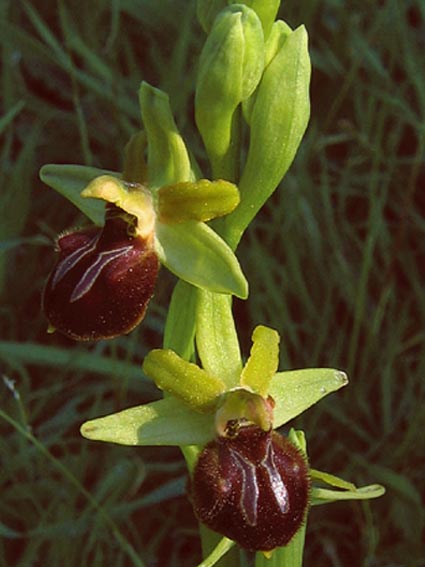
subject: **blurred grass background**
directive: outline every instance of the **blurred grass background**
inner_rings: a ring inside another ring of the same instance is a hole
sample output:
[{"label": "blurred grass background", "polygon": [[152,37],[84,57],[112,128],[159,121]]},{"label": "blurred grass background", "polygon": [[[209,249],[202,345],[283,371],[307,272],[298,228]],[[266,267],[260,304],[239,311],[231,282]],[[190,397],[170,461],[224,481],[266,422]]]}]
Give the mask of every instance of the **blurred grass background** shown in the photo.
[{"label": "blurred grass background", "polygon": [[[0,566],[194,566],[200,559],[197,527],[185,495],[185,466],[177,448],[127,448],[87,442],[78,433],[83,420],[158,398],[154,386],[141,375],[140,364],[148,349],[159,346],[173,280],[164,270],[145,322],[128,337],[92,345],[78,345],[58,335],[48,335],[39,302],[44,280],[54,260],[52,244],[56,233],[83,222],[74,208],[38,181],[38,169],[45,163],[81,163],[120,170],[124,143],[140,127],[136,92],[142,78],[168,92],[179,126],[194,153],[202,159],[202,147],[193,125],[193,93],[197,56],[204,40],[191,0],[1,1],[0,6],[1,83],[0,154],[0,490]],[[243,346],[247,354],[253,327],[260,322],[277,328],[282,336],[282,368],[332,366],[349,372],[350,387],[319,404],[295,423],[306,430],[312,466],[338,474],[359,484],[379,482],[388,487],[386,497],[367,503],[341,503],[314,508],[309,517],[305,565],[319,567],[423,567],[425,460],[425,284],[425,6],[421,0],[361,2],[354,0],[286,0],[279,15],[295,27],[303,22],[309,31],[313,64],[312,116],[308,132],[291,171],[244,238],[238,253],[251,286],[250,299],[234,305]]]}]

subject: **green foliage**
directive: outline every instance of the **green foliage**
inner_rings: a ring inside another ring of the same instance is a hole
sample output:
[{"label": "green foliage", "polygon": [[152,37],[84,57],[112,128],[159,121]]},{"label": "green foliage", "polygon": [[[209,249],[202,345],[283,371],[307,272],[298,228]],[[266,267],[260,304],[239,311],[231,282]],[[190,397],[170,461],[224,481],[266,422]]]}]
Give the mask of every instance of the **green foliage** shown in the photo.
[{"label": "green foliage", "polygon": [[[82,221],[75,208],[40,184],[37,171],[43,163],[80,163],[120,171],[122,148],[140,126],[136,94],[141,78],[169,93],[177,125],[200,164],[204,159],[201,144],[195,133],[190,105],[195,77],[194,61],[206,36],[195,22],[195,4],[183,0],[147,1],[91,4],[49,0],[42,3],[1,3],[2,91],[1,203],[7,202],[12,231],[0,234],[4,262],[0,330],[1,373],[16,383],[0,381],[0,494],[0,564],[22,567],[32,564],[79,566],[196,565],[201,560],[196,526],[185,496],[184,462],[174,449],[112,447],[82,441],[77,430],[82,421],[155,399],[158,394],[139,372],[142,359],[150,348],[159,347],[172,284],[165,272],[143,326],[127,339],[83,349],[58,336],[48,337],[38,303],[42,286],[54,258],[49,244],[57,232]],[[423,270],[425,214],[421,188],[424,177],[425,72],[421,44],[425,32],[423,7],[419,1],[375,3],[286,0],[279,13],[294,29],[303,22],[308,30],[313,61],[312,117],[302,150],[283,183],[241,241],[238,253],[250,284],[250,303],[235,305],[244,356],[248,355],[253,327],[260,322],[277,329],[282,336],[280,368],[331,366],[348,370],[351,385],[296,421],[308,434],[310,462],[315,469],[330,470],[361,485],[374,481],[387,485],[388,496],[378,501],[313,507],[307,527],[306,565],[325,566],[403,565],[418,567],[423,563],[422,539],[424,527],[423,442],[425,387]]]}]

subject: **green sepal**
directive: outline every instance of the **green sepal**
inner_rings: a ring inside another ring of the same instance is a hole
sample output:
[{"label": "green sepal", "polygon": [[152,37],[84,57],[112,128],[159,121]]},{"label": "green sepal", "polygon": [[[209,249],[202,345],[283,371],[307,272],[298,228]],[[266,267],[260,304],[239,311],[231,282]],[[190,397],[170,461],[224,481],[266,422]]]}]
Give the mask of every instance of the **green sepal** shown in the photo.
[{"label": "green sepal", "polygon": [[169,306],[164,330],[163,347],[167,349],[172,349],[184,359],[191,360],[194,354],[195,348],[194,343],[196,323],[197,288],[187,283],[183,280],[179,279],[174,289]]},{"label": "green sepal", "polygon": [[249,388],[255,392],[263,396],[267,395],[270,383],[278,368],[279,360],[279,346],[280,338],[278,332],[265,326],[259,325],[254,330],[252,337],[253,344],[250,355],[242,371],[240,381],[241,385]]},{"label": "green sepal", "polygon": [[223,221],[226,227],[226,239],[234,249],[242,234],[258,211],[279,184],[293,160],[306,128],[310,112],[309,89],[311,67],[308,50],[306,29],[302,25],[290,34],[265,70],[256,94],[255,102],[250,119],[250,142],[247,159],[239,185],[241,202],[235,211],[226,217]]},{"label": "green sepal", "polygon": [[229,181],[222,180],[210,181],[206,179],[201,179],[195,182],[183,182],[171,185],[162,186],[158,191],[158,199],[157,203],[159,218],[161,222],[169,223],[176,222],[183,222],[187,220],[196,220],[205,222],[217,217],[221,217],[233,211],[240,202],[238,187]]},{"label": "green sepal", "polygon": [[147,404],[126,409],[122,411],[99,418],[85,422],[81,427],[80,432],[87,439],[114,443],[122,445],[137,446],[169,446],[204,445],[214,437],[214,424],[212,415],[195,412],[180,401],[171,396],[161,400]]},{"label": "green sepal", "polygon": [[40,178],[45,184],[54,189],[66,198],[72,203],[96,225],[102,226],[104,222],[105,210],[105,204],[99,201],[89,200],[81,196],[81,191],[95,178],[102,175],[109,175],[120,180],[121,174],[87,166],[63,164],[65,165],[47,164],[42,167],[40,171]]},{"label": "green sepal", "polygon": [[214,172],[220,171],[220,164],[230,149],[232,138],[232,126],[234,113],[239,104],[251,95],[259,83],[264,66],[264,38],[260,20],[254,11],[241,4],[229,6],[218,15],[201,53],[195,97],[195,117],[198,129],[203,139]]},{"label": "green sepal", "polygon": [[286,423],[306,410],[328,394],[338,390],[349,382],[345,373],[339,370],[323,368],[311,369],[307,369],[279,372],[272,378],[268,392],[273,398],[276,404],[274,412],[274,427],[276,428]]},{"label": "green sepal", "polygon": [[143,81],[139,91],[139,97],[142,119],[146,131],[148,144],[148,165],[149,187],[154,189],[164,185],[194,180],[188,151],[175,123],[171,110],[167,94]]},{"label": "green sepal", "polygon": [[199,289],[196,317],[196,345],[203,368],[211,374],[219,377],[226,383],[227,389],[238,387],[242,365],[239,343],[232,311],[232,297],[221,294],[215,294],[208,291]]},{"label": "green sepal", "polygon": [[217,293],[233,294],[241,298],[246,298],[248,294],[248,285],[237,259],[228,245],[209,227],[205,224],[197,221],[188,221],[178,224],[169,224],[157,223],[156,230],[156,251],[162,263],[180,278],[196,286],[213,291]]},{"label": "green sepal", "polygon": [[211,375],[195,364],[184,360],[171,349],[154,349],[144,358],[143,370],[147,376],[154,380],[158,387],[181,400],[189,407],[196,411],[203,412],[210,412],[214,410],[219,397],[225,390],[225,384],[217,377]]}]

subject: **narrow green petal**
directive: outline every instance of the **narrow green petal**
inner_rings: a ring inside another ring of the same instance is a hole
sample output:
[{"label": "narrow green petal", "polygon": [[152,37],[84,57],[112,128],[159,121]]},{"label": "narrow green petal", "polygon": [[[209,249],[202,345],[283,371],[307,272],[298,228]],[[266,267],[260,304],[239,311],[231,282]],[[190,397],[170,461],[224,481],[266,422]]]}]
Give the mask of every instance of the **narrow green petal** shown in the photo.
[{"label": "narrow green petal", "polygon": [[49,164],[42,167],[40,171],[40,177],[43,182],[60,193],[77,207],[92,221],[97,225],[101,226],[104,222],[104,214],[105,208],[104,203],[86,199],[81,196],[81,191],[95,178],[102,175],[109,175],[119,179],[121,174],[92,167],[77,165],[63,165]]},{"label": "narrow green petal", "polygon": [[184,223],[169,225],[157,222],[156,233],[156,250],[162,262],[166,265],[168,269],[184,280],[198,287],[210,290],[219,293],[232,294],[245,299],[248,294],[248,285],[237,259],[228,245],[209,227],[203,223],[195,221],[188,221]]},{"label": "narrow green petal", "polygon": [[80,429],[81,433],[86,439],[133,446],[142,445],[146,446],[165,445],[179,446],[188,445],[204,445],[214,437],[213,417],[206,414],[201,414],[189,409],[186,405],[172,397],[144,405],[133,407],[110,415],[85,422]]},{"label": "narrow green petal", "polygon": [[204,412],[212,411],[216,405],[218,398],[225,390],[225,384],[218,377],[212,376],[195,364],[189,362],[184,360],[173,351],[169,349],[158,349],[150,352],[144,359],[143,368],[145,374],[155,381],[158,387],[173,395],[178,398],[191,408],[197,411]]},{"label": "narrow green petal", "polygon": [[139,98],[143,123],[146,131],[148,143],[148,164],[149,186],[155,188],[169,184],[192,180],[193,176],[189,156],[184,142],[176,126],[170,107],[168,95],[144,82],[142,82],[139,93]]},{"label": "narrow green petal", "polygon": [[279,360],[279,346],[280,338],[278,332],[262,325],[255,327],[252,337],[253,344],[250,356],[241,374],[241,385],[249,388],[263,396],[267,395],[270,383],[278,368]]},{"label": "narrow green petal", "polygon": [[276,403],[274,415],[274,427],[276,428],[289,421],[300,414],[313,405],[329,393],[336,391],[347,384],[348,380],[346,374],[341,371],[333,369],[322,368],[314,369],[309,369],[297,370],[277,373],[272,379],[268,393],[272,396]]},{"label": "narrow green petal", "polygon": [[385,494],[385,489],[382,485],[376,484],[366,486],[357,488],[354,490],[333,490],[314,487],[312,488],[311,497],[311,505],[317,505],[344,500],[361,500],[377,498]]},{"label": "narrow green petal", "polygon": [[183,222],[187,220],[196,220],[205,222],[217,217],[220,217],[233,211],[239,203],[239,193],[236,185],[232,183],[222,180],[211,181],[204,179],[194,182],[183,182],[176,184],[161,187],[158,192],[158,211],[160,220],[167,223],[179,222]]}]

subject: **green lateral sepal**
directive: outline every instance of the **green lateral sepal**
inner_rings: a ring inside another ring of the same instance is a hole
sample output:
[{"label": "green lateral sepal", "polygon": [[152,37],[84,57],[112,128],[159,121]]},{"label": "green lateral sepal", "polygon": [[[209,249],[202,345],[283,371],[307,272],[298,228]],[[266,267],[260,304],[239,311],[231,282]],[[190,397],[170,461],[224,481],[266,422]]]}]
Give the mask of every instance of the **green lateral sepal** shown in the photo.
[{"label": "green lateral sepal", "polygon": [[122,411],[85,422],[80,429],[82,435],[87,439],[132,446],[171,446],[204,445],[214,437],[214,421],[212,415],[195,412],[185,404],[173,397],[168,398],[147,404],[126,409]]},{"label": "green lateral sepal", "polygon": [[93,180],[97,177],[104,175],[112,176],[117,179],[121,179],[121,174],[88,166],[61,164],[47,164],[42,167],[40,171],[40,179],[47,185],[55,190],[62,195],[72,203],[96,225],[102,226],[104,222],[105,206],[102,202],[86,199],[81,196],[81,191]]},{"label": "green lateral sepal", "polygon": [[179,224],[171,224],[157,223],[156,232],[156,242],[155,247],[162,263],[177,276],[194,285],[217,293],[232,294],[245,299],[248,294],[248,286],[247,282],[236,257],[228,245],[206,224],[196,221],[187,221]]},{"label": "green lateral sepal", "polygon": [[287,371],[275,374],[271,381],[268,393],[275,400],[274,421],[274,427],[277,428],[294,418],[319,401],[328,394],[334,392],[347,385],[348,381],[347,375],[341,371],[333,369],[320,368],[314,369],[307,369]]}]

